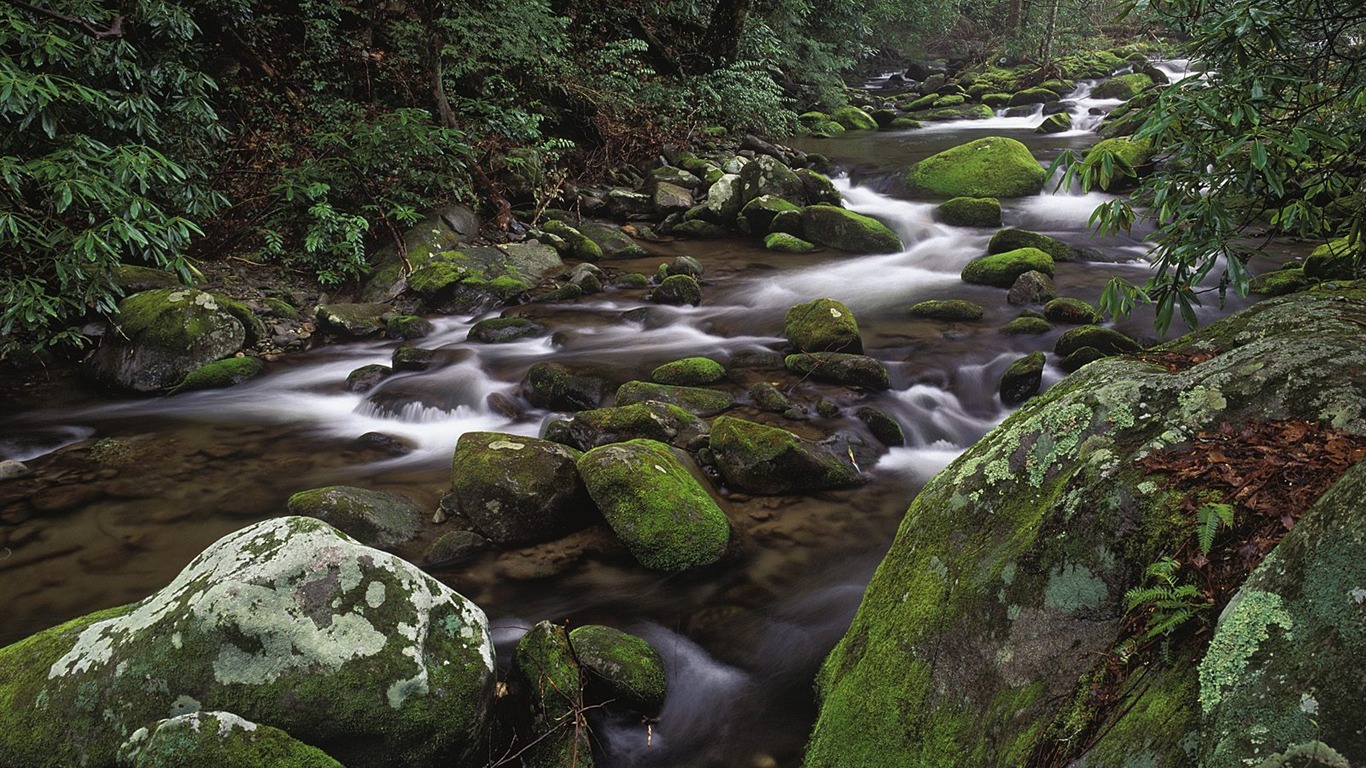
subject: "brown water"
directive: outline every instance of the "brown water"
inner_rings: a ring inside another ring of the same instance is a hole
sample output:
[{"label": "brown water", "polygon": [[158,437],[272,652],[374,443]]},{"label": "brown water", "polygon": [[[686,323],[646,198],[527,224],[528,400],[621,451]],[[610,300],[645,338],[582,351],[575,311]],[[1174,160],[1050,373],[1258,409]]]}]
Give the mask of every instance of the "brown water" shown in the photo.
[{"label": "brown water", "polygon": [[[851,410],[869,403],[896,417],[909,443],[864,465],[867,482],[858,488],[803,497],[752,498],[714,489],[736,532],[725,560],[701,571],[667,577],[638,567],[604,528],[589,529],[557,542],[494,553],[435,574],[488,612],[504,659],[521,630],[541,619],[613,625],[642,633],[661,650],[669,667],[671,698],[647,742],[643,725],[607,718],[594,725],[610,765],[796,765],[814,714],[810,683],[820,660],[847,627],[863,590],[914,493],[931,475],[1007,414],[995,393],[999,376],[1013,359],[1036,349],[1050,351],[1061,329],[1040,337],[1005,337],[996,330],[1019,312],[1004,301],[1004,291],[962,284],[956,274],[968,260],[984,253],[990,232],[934,224],[929,204],[879,195],[889,174],[934,151],[984,135],[1012,135],[1029,143],[1044,163],[1061,146],[1085,146],[1096,137],[1082,133],[1040,139],[1020,120],[914,132],[863,134],[803,143],[848,165],[860,186],[846,189],[850,207],[879,216],[902,234],[908,251],[887,256],[775,255],[742,241],[675,243],[646,259],[607,266],[648,273],[672,255],[691,254],[706,266],[702,307],[677,309],[647,305],[641,291],[612,291],[572,303],[529,305],[512,309],[554,329],[554,338],[483,347],[463,341],[474,318],[444,318],[422,346],[473,350],[464,359],[429,373],[397,375],[367,399],[345,391],[345,374],[363,364],[388,362],[394,342],[369,342],[323,348],[272,366],[264,378],[230,390],[128,401],[94,392],[72,375],[0,383],[0,458],[23,459],[35,472],[0,487],[0,645],[89,611],[138,599],[165,585],[194,555],[220,536],[255,521],[282,514],[289,494],[322,485],[346,484],[405,493],[433,511],[449,485],[450,453],[459,434],[480,428],[537,435],[550,415],[533,409],[512,420],[485,405],[490,392],[516,397],[518,383],[531,363],[550,359],[594,367],[618,382],[647,377],[652,367],[684,356],[707,355],[729,365],[728,388],[740,397],[757,380],[778,381],[813,417],[795,422],[741,407],[734,413],[819,438],[838,432],[875,444]],[[866,396],[792,378],[781,371],[782,315],[792,304],[823,296],[837,297],[854,309],[868,352],[890,368],[893,390]],[[1130,260],[1144,252],[1133,238],[1088,241],[1084,222],[1101,196],[1047,195],[1006,203],[1005,222],[1100,249],[1107,260]],[[1058,293],[1094,300],[1112,274],[1143,279],[1142,264],[1070,263],[1057,265]],[[987,307],[986,320],[968,324],[910,319],[905,308],[925,298],[968,298]],[[356,441],[368,431],[395,435],[414,449],[396,458]],[[1151,317],[1138,314],[1120,326],[1152,342]],[[443,527],[433,525],[423,540],[400,552],[416,561]],[[824,396],[842,406],[840,417],[815,418],[815,403]],[[643,307],[646,316],[627,320],[622,313]],[[1045,385],[1063,375],[1050,366]]]}]

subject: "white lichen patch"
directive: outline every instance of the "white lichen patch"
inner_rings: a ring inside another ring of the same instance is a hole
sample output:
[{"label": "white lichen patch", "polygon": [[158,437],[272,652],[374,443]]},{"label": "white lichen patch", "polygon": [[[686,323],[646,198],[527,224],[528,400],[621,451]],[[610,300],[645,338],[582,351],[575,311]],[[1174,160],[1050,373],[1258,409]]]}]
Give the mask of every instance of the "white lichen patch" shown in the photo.
[{"label": "white lichen patch", "polygon": [[385,585],[379,581],[373,581],[368,585],[365,600],[367,605],[372,608],[378,608],[384,603],[386,590]]},{"label": "white lichen patch", "polygon": [[499,440],[491,442],[488,446],[490,450],[514,450],[518,451],[522,450],[526,447],[524,443],[520,443],[506,440]]},{"label": "white lichen patch", "polygon": [[1353,589],[1348,593],[1349,599],[1358,605],[1366,604],[1366,588],[1358,587]]}]

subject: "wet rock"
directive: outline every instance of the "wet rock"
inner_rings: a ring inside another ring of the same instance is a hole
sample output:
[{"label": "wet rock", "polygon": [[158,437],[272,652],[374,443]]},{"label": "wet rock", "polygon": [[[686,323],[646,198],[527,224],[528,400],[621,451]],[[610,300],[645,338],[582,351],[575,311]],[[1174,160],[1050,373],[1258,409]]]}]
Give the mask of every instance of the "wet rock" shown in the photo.
[{"label": "wet rock", "polygon": [[1007,335],[1037,335],[1050,332],[1053,328],[1045,319],[1033,317],[1018,317],[1011,321],[1001,328],[1000,333]]},{"label": "wet rock", "polygon": [[119,748],[117,758],[118,768],[177,768],[188,765],[204,765],[219,768],[343,768],[340,764],[319,749],[296,740],[280,729],[247,721],[230,712],[212,711],[187,713],[159,721],[137,730]]},{"label": "wet rock", "polygon": [[1270,296],[1279,296],[1302,290],[1310,286],[1311,282],[1302,268],[1282,269],[1277,271],[1260,274],[1252,278],[1249,285],[1249,292],[1255,295]]},{"label": "wet rock", "polygon": [[1049,115],[1035,130],[1036,133],[1045,134],[1062,133],[1072,129],[1072,124],[1071,115],[1065,111]]},{"label": "wet rock", "polygon": [[999,227],[1001,223],[1001,209],[999,200],[995,198],[955,197],[940,205],[935,211],[935,218],[939,221],[952,226],[969,227]]},{"label": "wet rock", "polygon": [[31,470],[26,465],[19,461],[7,459],[5,460],[0,460],[0,481],[8,480],[18,478],[30,474]]},{"label": "wet rock", "polygon": [[1055,344],[1055,353],[1064,357],[1084,347],[1092,347],[1107,355],[1113,355],[1140,351],[1143,346],[1129,336],[1115,330],[1094,325],[1087,325],[1069,330],[1061,335]]},{"label": "wet rock", "polygon": [[827,297],[789,308],[785,314],[784,334],[791,345],[802,352],[836,351],[852,353],[862,353],[862,344],[858,325],[851,311],[841,302]]},{"label": "wet rock", "polygon": [[652,371],[651,378],[655,383],[672,385],[693,386],[704,386],[718,382],[725,377],[725,368],[719,363],[706,357],[690,357],[661,365]]},{"label": "wet rock", "polygon": [[340,303],[320,305],[315,310],[319,325],[324,330],[349,338],[363,338],[383,332],[387,323],[386,316],[395,311],[391,305],[383,303]]},{"label": "wet rock", "polygon": [[1011,251],[990,255],[973,260],[963,268],[961,276],[964,282],[1010,289],[1018,277],[1027,272],[1033,271],[1052,276],[1054,269],[1054,261],[1047,253],[1035,248],[1022,248]]},{"label": "wet rock", "polygon": [[505,343],[543,335],[547,332],[544,327],[523,317],[499,317],[485,319],[473,324],[467,335],[468,340],[487,344]]},{"label": "wet rock", "polygon": [[511,665],[509,683],[517,705],[513,720],[522,763],[533,768],[555,768],[559,767],[592,768],[594,764],[587,722],[583,715],[583,676],[569,643],[568,636],[563,627],[544,621],[532,627],[519,641]]},{"label": "wet rock", "polygon": [[1049,236],[1013,228],[1006,228],[994,234],[988,244],[988,254],[999,254],[1027,247],[1041,250],[1047,253],[1056,261],[1078,261],[1078,253],[1069,245]]},{"label": "wet rock", "polygon": [[616,226],[592,221],[580,221],[579,230],[585,235],[593,239],[600,246],[604,259],[629,259],[649,256],[649,251]]},{"label": "wet rock", "polygon": [[662,659],[656,650],[642,638],[603,625],[587,625],[576,628],[569,633],[569,643],[582,669],[588,674],[587,688],[592,702],[612,702],[647,715],[657,715],[662,708],[667,692],[667,683]]},{"label": "wet rock", "polygon": [[422,531],[427,512],[415,504],[407,497],[399,494],[346,486],[333,486],[297,492],[288,499],[287,506],[290,514],[311,517],[324,521],[366,545],[384,549],[393,549],[417,537]]},{"label": "wet rock", "polygon": [[394,371],[391,367],[378,364],[370,364],[353,370],[347,377],[346,385],[349,392],[360,393],[368,392],[391,375]]},{"label": "wet rock", "polygon": [[1042,104],[1059,101],[1060,97],[1057,93],[1049,89],[1041,87],[1033,87],[1014,93],[1008,103],[1011,107]]},{"label": "wet rock", "polygon": [[687,220],[699,219],[716,225],[729,226],[733,223],[745,201],[741,195],[739,174],[727,173],[711,184],[706,197],[701,204],[689,210],[686,215]]},{"label": "wet rock", "polygon": [[919,302],[910,308],[909,313],[912,317],[916,317],[955,321],[973,321],[982,319],[985,310],[979,305],[970,301],[958,299],[953,300],[930,300]]},{"label": "wet rock", "polygon": [[88,365],[95,380],[107,386],[144,393],[162,391],[180,383],[190,371],[238,352],[246,340],[247,332],[241,321],[224,307],[215,295],[191,289],[158,289],[127,296],[119,304],[118,333],[106,333]]},{"label": "wet rock", "polygon": [[[570,419],[558,422],[553,439],[582,450],[588,450],[599,446],[641,438],[650,439],[686,449],[694,447],[708,432],[708,425],[694,414],[676,405],[653,400],[578,412]],[[546,438],[552,439],[549,429]]]},{"label": "wet rock", "polygon": [[648,183],[651,188],[657,188],[659,184],[665,183],[679,187],[689,191],[697,191],[703,184],[702,179],[688,171],[677,167],[665,165],[651,170]]},{"label": "wet rock", "polygon": [[1007,296],[1007,302],[1012,305],[1021,306],[1044,304],[1054,298],[1054,283],[1049,275],[1039,271],[1029,270],[1020,275],[1010,286]]},{"label": "wet rock", "polygon": [[667,445],[651,440],[633,440],[596,448],[582,455],[578,462],[579,471],[590,494],[610,526],[638,562],[652,570],[679,571],[711,564],[721,557],[729,540],[729,522],[714,500]]},{"label": "wet rock", "polygon": [[1305,262],[1303,268],[1304,275],[1314,280],[1343,280],[1352,279],[1357,276],[1356,262],[1365,246],[1359,243],[1353,249],[1348,238],[1338,238],[1315,248]]},{"label": "wet rock", "polygon": [[412,346],[402,346],[394,350],[391,357],[392,368],[396,371],[426,371],[448,366],[469,359],[471,355],[470,350],[454,348],[428,349]]},{"label": "wet rock", "polygon": [[316,518],[284,517],[262,522],[224,537],[204,551],[164,589],[140,602],[87,615],[0,650],[0,678],[5,680],[6,707],[0,708],[0,734],[24,734],[23,739],[0,737],[0,763],[10,766],[110,765],[129,734],[177,711],[231,710],[249,721],[282,729],[300,741],[318,746],[343,764],[385,767],[479,764],[494,683],[493,648],[482,610],[401,559],[358,544]]},{"label": "wet rock", "polygon": [[806,207],[802,213],[802,231],[804,239],[851,253],[862,254],[893,253],[902,250],[901,240],[894,232],[876,219],[828,204],[817,204]]},{"label": "wet rock", "polygon": [[385,334],[388,338],[396,339],[413,340],[425,337],[431,334],[434,329],[432,322],[422,317],[410,315],[397,315],[389,318],[386,323]]},{"label": "wet rock", "polygon": [[1007,369],[1000,380],[998,389],[1002,402],[1008,406],[1016,406],[1037,394],[1040,389],[1045,362],[1044,353],[1036,351],[1014,361]]},{"label": "wet rock", "polygon": [[824,203],[836,206],[843,206],[844,201],[842,195],[832,182],[829,177],[815,170],[805,168],[794,170],[795,175],[802,181],[805,200],[808,205]]},{"label": "wet rock", "polygon": [[793,354],[785,358],[784,364],[788,371],[822,380],[877,391],[890,389],[889,375],[886,368],[877,360],[869,356],[831,352]]},{"label": "wet rock", "polygon": [[630,381],[621,385],[616,392],[615,402],[619,406],[653,400],[678,406],[694,414],[701,416],[710,416],[730,408],[734,403],[734,398],[728,393],[716,390],[697,387],[670,385],[639,381]]},{"label": "wet rock", "polygon": [[848,105],[836,109],[830,113],[830,118],[848,130],[877,130],[877,123],[869,114],[855,106]]},{"label": "wet rock", "polygon": [[198,390],[224,388],[241,384],[261,374],[265,368],[265,362],[259,358],[245,356],[229,358],[213,362],[189,372],[179,384],[170,390],[169,395]]},{"label": "wet rock", "polygon": [[717,467],[726,483],[737,490],[759,494],[787,494],[853,485],[859,476],[853,467],[821,446],[780,428],[722,415],[713,423],[710,446]]},{"label": "wet rock", "polygon": [[765,194],[751,199],[741,210],[737,221],[740,226],[741,230],[757,236],[764,236],[771,232],[771,224],[775,216],[784,211],[794,211],[800,213],[801,208],[788,200],[774,195]]},{"label": "wet rock", "polygon": [[424,554],[424,563],[430,566],[448,565],[474,557],[491,549],[494,545],[489,540],[471,531],[450,531],[441,535]]},{"label": "wet rock", "polygon": [[1097,85],[1091,93],[1091,98],[1098,99],[1117,99],[1126,101],[1135,97],[1140,92],[1153,84],[1152,78],[1145,74],[1135,73],[1111,78]]},{"label": "wet rock", "polygon": [[1044,304],[1043,313],[1046,319],[1053,323],[1076,325],[1086,325],[1099,323],[1103,318],[1098,309],[1090,303],[1079,299],[1068,297],[1059,297]]},{"label": "wet rock", "polygon": [[[1041,192],[1045,181],[1045,172],[1026,147],[1016,140],[1000,137],[987,137],[943,151],[912,166],[905,175],[905,184],[915,193],[949,198],[962,196],[1006,198],[1030,196]],[[1044,91],[1055,99],[1057,95]]]},{"label": "wet rock", "polygon": [[545,222],[542,227],[547,233],[560,238],[567,243],[570,255],[574,258],[590,263],[599,261],[604,257],[601,246],[577,229],[562,221],[552,219]]},{"label": "wet rock", "polygon": [[888,447],[897,447],[905,445],[905,438],[903,429],[897,421],[880,409],[870,406],[860,406],[855,411],[855,415],[869,430],[879,442]]},{"label": "wet rock", "polygon": [[560,363],[542,362],[534,364],[529,370],[523,383],[523,389],[528,400],[534,405],[547,409],[573,411],[595,408],[600,405],[607,388],[607,381],[599,376],[575,371]]},{"label": "wet rock", "polygon": [[674,236],[695,239],[720,239],[734,236],[734,232],[723,226],[700,219],[692,219],[674,225],[668,228],[668,233]]},{"label": "wet rock", "polygon": [[784,413],[793,407],[791,402],[787,396],[773,384],[766,382],[759,382],[752,386],[748,393],[751,400],[756,407],[764,411],[776,413]]},{"label": "wet rock", "polygon": [[679,256],[674,259],[664,266],[664,272],[667,276],[680,275],[686,275],[697,279],[701,278],[704,272],[703,266],[696,258],[689,256]]},{"label": "wet rock", "polygon": [[654,303],[679,306],[684,305],[698,305],[701,301],[701,290],[695,278],[682,274],[675,274],[666,278],[647,296],[648,300]]},{"label": "wet rock", "polygon": [[580,452],[564,445],[546,440],[491,432],[468,432],[460,436],[455,449],[451,480],[458,508],[480,534],[500,545],[520,544],[551,540],[587,524],[591,505],[575,467]]},{"label": "wet rock", "polygon": [[[605,202],[608,213],[619,218],[644,217],[652,216],[656,211],[657,192],[654,196],[619,188],[615,188],[607,191]],[[685,190],[681,190],[688,200],[680,207],[686,209],[691,203],[691,197]]]},{"label": "wet rock", "polygon": [[766,249],[782,253],[800,254],[813,252],[818,250],[817,246],[805,240],[785,232],[772,232],[765,237],[763,242]]},{"label": "wet rock", "polygon": [[804,186],[802,180],[781,161],[767,155],[760,155],[742,169],[739,174],[739,193],[741,204],[741,210],[756,198],[765,197],[787,200],[801,200],[804,196]]},{"label": "wet rock", "polygon": [[416,449],[417,445],[409,439],[394,435],[374,431],[364,433],[357,438],[355,443],[358,448],[377,452],[392,456],[400,456],[409,454]]},{"label": "wet rock", "polygon": [[36,492],[30,500],[30,504],[35,511],[41,514],[61,514],[79,509],[103,497],[105,493],[99,485],[73,484],[47,487]]},{"label": "wet rock", "polygon": [[1115,167],[1115,174],[1104,184],[1098,185],[1104,191],[1119,190],[1135,186],[1138,179],[1151,173],[1155,169],[1152,160],[1155,152],[1149,139],[1135,141],[1129,137],[1116,137],[1103,140],[1092,146],[1085,155],[1083,163],[1091,165],[1101,162],[1100,158],[1109,155]]}]

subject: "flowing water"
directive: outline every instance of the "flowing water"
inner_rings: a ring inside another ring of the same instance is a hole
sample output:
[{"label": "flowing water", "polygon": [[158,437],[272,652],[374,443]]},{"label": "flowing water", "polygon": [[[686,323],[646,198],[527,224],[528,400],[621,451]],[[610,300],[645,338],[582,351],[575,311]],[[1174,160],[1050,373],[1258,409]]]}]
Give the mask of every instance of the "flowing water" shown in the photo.
[{"label": "flowing water", "polygon": [[[496,346],[464,341],[475,317],[442,317],[422,347],[448,350],[447,365],[426,372],[398,374],[364,396],[346,391],[345,376],[360,365],[388,362],[397,342],[378,341],[323,347],[273,365],[263,378],[231,389],[152,399],[116,399],[93,392],[72,375],[0,384],[0,457],[28,461],[35,474],[0,485],[0,645],[91,610],[138,599],[161,587],[200,550],[227,532],[283,512],[290,493],[340,483],[401,492],[434,511],[449,485],[450,457],[459,434],[476,429],[536,435],[553,415],[531,409],[514,418],[488,407],[491,393],[515,399],[526,368],[545,359],[595,367],[617,382],[647,378],[652,367],[688,355],[706,355],[728,365],[730,388],[739,396],[757,381],[776,379],[784,310],[793,304],[828,295],[851,306],[863,330],[865,350],[887,364],[894,387],[869,397],[811,382],[798,383],[790,394],[812,417],[793,422],[742,407],[736,412],[818,438],[839,431],[872,442],[851,413],[858,404],[876,405],[904,425],[908,444],[863,467],[869,482],[857,488],[799,497],[754,498],[717,489],[736,534],[724,561],[697,572],[665,576],[638,567],[603,528],[576,533],[558,542],[493,553],[433,573],[488,612],[503,660],[526,627],[539,620],[605,623],[641,633],[663,653],[670,680],[669,703],[654,726],[612,716],[597,719],[594,732],[611,765],[796,765],[814,714],[811,681],[820,661],[846,628],[870,576],[919,486],[1009,413],[996,396],[997,380],[1012,360],[1034,350],[1050,351],[1061,329],[1039,337],[1003,337],[997,329],[1018,314],[999,289],[963,284],[957,274],[969,260],[983,254],[991,232],[936,224],[932,204],[885,195],[894,172],[938,150],[988,134],[1019,137],[1045,165],[1061,150],[1095,142],[1085,129],[1047,137],[1032,133],[1043,117],[1035,115],[801,142],[850,170],[839,182],[850,207],[886,221],[907,243],[899,254],[855,257],[829,251],[805,256],[778,255],[741,240],[668,244],[650,258],[608,266],[649,273],[663,260],[687,253],[705,264],[704,301],[700,307],[672,308],[647,304],[641,291],[610,291],[570,303],[525,305],[511,309],[554,330],[550,337]],[[1094,301],[1112,274],[1143,280],[1145,248],[1133,237],[1088,238],[1085,221],[1104,196],[1063,193],[1004,202],[1004,224],[1044,232],[1096,250],[1100,262],[1058,264],[1057,292]],[[987,307],[983,322],[959,323],[911,319],[906,307],[927,298],[966,298]],[[1121,329],[1153,342],[1150,314],[1122,321]],[[1074,93],[1079,121],[1096,105],[1085,82]],[[841,416],[817,418],[814,405],[824,397],[841,406]],[[404,553],[418,559],[438,529]],[[1050,364],[1045,386],[1063,376]]]}]

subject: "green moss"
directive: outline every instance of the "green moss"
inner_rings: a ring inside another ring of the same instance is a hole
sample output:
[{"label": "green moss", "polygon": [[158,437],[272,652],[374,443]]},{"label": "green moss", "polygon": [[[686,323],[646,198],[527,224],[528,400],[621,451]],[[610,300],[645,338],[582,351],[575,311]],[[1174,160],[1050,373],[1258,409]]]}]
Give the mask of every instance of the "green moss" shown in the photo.
[{"label": "green moss", "polygon": [[785,232],[772,232],[765,237],[763,242],[766,249],[782,253],[791,253],[796,254],[809,253],[819,249],[814,244]]},{"label": "green moss", "polygon": [[650,378],[655,382],[661,384],[692,386],[704,386],[721,380],[725,375],[725,368],[715,361],[705,357],[690,357],[662,365],[653,370]]},{"label": "green moss", "polygon": [[1296,292],[1308,288],[1311,282],[1305,273],[1303,268],[1290,268],[1259,274],[1252,278],[1249,285],[1249,292],[1256,295],[1269,296],[1278,296]]},{"label": "green moss", "polygon": [[233,386],[253,378],[264,371],[265,363],[259,358],[245,356],[224,359],[202,366],[187,374],[184,380],[170,391],[172,395],[184,392]]},{"label": "green moss", "polygon": [[689,275],[681,274],[667,276],[647,297],[650,302],[672,305],[698,305],[701,301],[701,289],[696,279]]},{"label": "green moss", "polygon": [[1141,351],[1142,347],[1138,342],[1121,332],[1095,325],[1086,325],[1071,329],[1060,336],[1055,345],[1055,353],[1066,358],[1084,347],[1090,347],[1105,355],[1110,355]]},{"label": "green moss", "polygon": [[878,126],[875,120],[867,113],[855,106],[849,105],[834,110],[829,117],[849,130],[876,130]]},{"label": "green moss", "polygon": [[589,625],[576,628],[569,633],[569,641],[581,665],[590,675],[590,691],[597,693],[596,700],[609,701],[648,714],[657,714],[662,707],[667,693],[667,683],[661,657],[655,649],[642,638],[603,625]]},{"label": "green moss", "polygon": [[120,752],[118,764],[126,768],[176,768],[187,765],[202,765],[220,768],[341,768],[340,764],[321,751],[294,739],[279,729],[248,722],[226,712],[196,712],[156,723],[152,728],[135,732]]},{"label": "green moss", "polygon": [[999,200],[992,198],[956,197],[940,205],[935,212],[936,219],[952,226],[975,227],[998,227],[1001,222],[1001,209]]},{"label": "green moss", "polygon": [[861,254],[890,253],[903,249],[899,236],[878,220],[837,206],[826,204],[817,204],[805,207],[801,220],[803,235],[807,240],[848,252]]},{"label": "green moss", "polygon": [[817,379],[878,391],[890,389],[890,381],[887,369],[877,360],[869,356],[834,352],[815,352],[790,355],[784,359],[784,366],[787,370],[803,375],[809,375]]},{"label": "green moss", "polygon": [[1070,113],[1062,112],[1048,116],[1035,130],[1036,133],[1045,134],[1062,133],[1072,129],[1072,121]]},{"label": "green moss", "polygon": [[1360,241],[1353,247],[1349,239],[1345,237],[1335,239],[1315,248],[1304,264],[1304,275],[1314,280],[1347,280],[1355,278],[1358,273],[1358,260],[1365,269],[1366,260],[1362,260],[1364,248]]},{"label": "green moss", "polygon": [[998,254],[1028,247],[1044,251],[1056,261],[1068,261],[1073,259],[1073,249],[1065,243],[1049,236],[1013,228],[1006,228],[994,234],[988,244],[988,254]]},{"label": "green moss", "polygon": [[979,120],[988,119],[994,116],[992,109],[984,104],[944,107],[939,107],[915,113],[915,117],[923,120],[934,121],[959,120]]},{"label": "green moss", "polygon": [[1047,302],[1044,306],[1043,312],[1046,319],[1051,322],[1064,324],[1087,325],[1101,322],[1103,318],[1100,312],[1092,304],[1079,299],[1068,297],[1060,297]]},{"label": "green moss", "polygon": [[1007,106],[1017,106],[1033,104],[1043,104],[1058,101],[1061,97],[1052,90],[1042,87],[1034,87],[1017,92],[1010,99]]},{"label": "green moss", "polygon": [[1145,74],[1139,73],[1116,76],[1098,85],[1091,93],[1091,98],[1098,99],[1117,99],[1126,101],[1135,97],[1143,90],[1153,84],[1152,78]]},{"label": "green moss", "polygon": [[1052,330],[1052,326],[1044,319],[1031,317],[1018,317],[1001,328],[1000,333],[1008,335],[1035,335],[1047,333]]},{"label": "green moss", "polygon": [[1005,288],[1011,287],[1019,276],[1030,271],[1037,271],[1049,276],[1054,275],[1054,260],[1049,254],[1036,248],[1025,247],[976,259],[966,265],[960,275],[965,282]]},{"label": "green moss", "polygon": [[923,127],[923,123],[913,118],[907,117],[896,117],[886,126],[887,130],[899,130],[918,129]]},{"label": "green moss", "polygon": [[917,163],[906,174],[905,183],[912,192],[945,197],[1017,197],[1033,195],[1041,191],[1045,180],[1044,170],[1024,145],[1016,140],[999,137],[987,137],[943,151]]},{"label": "green moss", "polygon": [[1218,706],[1225,688],[1239,683],[1250,659],[1257,651],[1261,643],[1270,638],[1273,625],[1282,630],[1287,638],[1293,638],[1294,622],[1284,608],[1280,595],[1264,591],[1252,590],[1240,594],[1228,608],[1205,657],[1200,663],[1199,670],[1202,709],[1206,714]]},{"label": "green moss", "polygon": [[586,262],[597,262],[603,258],[603,249],[599,244],[575,228],[561,221],[555,220],[549,220],[541,228],[548,233],[561,238],[569,244],[570,252],[573,257]]},{"label": "green moss", "polygon": [[710,446],[722,475],[731,486],[749,492],[765,494],[790,493],[822,488],[842,487],[856,482],[858,474],[854,468],[816,444],[805,441],[785,429],[723,415],[713,423]]},{"label": "green moss", "polygon": [[829,351],[862,352],[862,344],[858,325],[851,311],[841,302],[827,297],[790,307],[784,315],[784,335],[792,346],[803,352]]},{"label": "green moss", "polygon": [[910,308],[909,313],[912,317],[916,317],[956,321],[965,321],[980,320],[984,315],[984,309],[979,305],[970,301],[958,299],[951,300],[930,300],[919,302]]},{"label": "green moss", "polygon": [[476,323],[471,327],[467,335],[467,340],[485,343],[504,343],[537,336],[546,332],[544,327],[526,318],[525,317],[506,317],[487,318]]},{"label": "green moss", "polygon": [[616,405],[621,406],[653,400],[678,406],[694,414],[705,416],[716,414],[734,405],[734,398],[726,392],[689,386],[670,385],[638,381],[630,381],[621,385],[616,392]]}]

